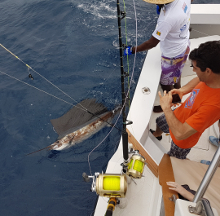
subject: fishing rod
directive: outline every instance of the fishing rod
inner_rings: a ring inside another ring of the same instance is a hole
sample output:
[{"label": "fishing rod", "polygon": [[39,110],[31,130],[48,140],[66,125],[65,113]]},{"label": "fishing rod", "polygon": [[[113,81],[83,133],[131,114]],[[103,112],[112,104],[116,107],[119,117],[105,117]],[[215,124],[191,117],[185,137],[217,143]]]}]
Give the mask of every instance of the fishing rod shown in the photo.
[{"label": "fishing rod", "polygon": [[126,14],[125,12],[120,10],[120,7],[119,0],[117,0],[117,10],[118,22],[119,40],[120,61],[121,75],[121,87],[122,103],[123,109],[122,109],[123,127],[122,135],[123,153],[124,160],[123,167],[123,172],[126,173],[126,166],[128,162],[128,134],[126,130],[127,121],[126,114],[126,106],[125,106],[127,98],[125,91],[124,81],[124,77],[127,76],[127,73],[125,73],[123,65],[123,50],[124,48],[122,43],[121,28],[121,21],[124,17],[125,19]]},{"label": "fishing rod", "polygon": [[[96,192],[96,194],[100,196],[109,198],[108,204],[105,216],[112,216],[117,204],[120,204],[120,198],[125,198],[128,186],[128,178],[135,179],[139,179],[143,177],[143,173],[145,164],[145,158],[140,154],[138,150],[130,150],[128,153],[128,134],[126,131],[126,125],[132,124],[132,122],[126,119],[126,103],[128,99],[129,101],[129,97],[130,87],[125,94],[124,78],[129,75],[124,71],[123,62],[123,51],[124,47],[122,43],[121,28],[121,20],[126,17],[126,12],[120,11],[119,0],[117,0],[117,9],[118,23],[119,37],[120,57],[121,79],[122,108],[120,115],[122,112],[123,123],[122,140],[123,150],[123,154],[124,162],[120,165],[122,165],[122,169],[121,174],[113,174],[107,173],[105,174],[97,172],[93,175],[92,174],[89,176],[85,173],[82,174],[84,181],[89,182],[91,178],[92,180],[91,192]],[[90,171],[91,174],[91,169],[89,161],[89,155],[88,160]],[[103,141],[95,147],[92,151],[100,145]],[[134,71],[134,67],[133,66],[132,78]],[[136,17],[136,9],[135,11],[135,19]],[[134,4],[134,10],[135,8],[135,2]],[[135,53],[135,59],[136,57],[136,51]],[[107,139],[105,137],[103,140]],[[137,25],[136,28],[137,31]]]}]

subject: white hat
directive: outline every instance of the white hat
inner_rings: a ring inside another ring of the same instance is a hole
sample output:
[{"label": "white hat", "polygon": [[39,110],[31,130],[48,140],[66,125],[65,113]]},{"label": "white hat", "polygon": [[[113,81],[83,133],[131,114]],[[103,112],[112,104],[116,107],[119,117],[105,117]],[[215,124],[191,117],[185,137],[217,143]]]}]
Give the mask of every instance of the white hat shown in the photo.
[{"label": "white hat", "polygon": [[169,3],[175,1],[173,0],[143,0],[146,2],[154,4],[164,4]]}]

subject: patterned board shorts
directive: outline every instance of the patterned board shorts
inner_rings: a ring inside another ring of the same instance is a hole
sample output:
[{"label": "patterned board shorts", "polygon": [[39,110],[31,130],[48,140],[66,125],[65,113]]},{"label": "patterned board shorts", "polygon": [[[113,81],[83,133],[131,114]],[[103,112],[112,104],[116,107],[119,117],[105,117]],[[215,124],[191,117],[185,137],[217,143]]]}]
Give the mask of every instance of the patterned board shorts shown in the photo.
[{"label": "patterned board shorts", "polygon": [[160,83],[163,85],[172,85],[178,82],[180,78],[182,71],[188,56],[190,50],[189,45],[186,50],[181,54],[173,58],[169,58],[164,56],[161,57],[161,64],[162,72],[160,80]]},{"label": "patterned board shorts", "polygon": [[[170,156],[177,157],[175,158],[182,159],[186,159],[187,154],[190,152],[191,148],[184,149],[177,146],[173,141],[172,139],[171,143],[171,147],[168,153],[166,153]],[[163,114],[157,118],[156,121],[158,127],[165,133],[169,133],[169,127],[168,125],[164,114]]]}]

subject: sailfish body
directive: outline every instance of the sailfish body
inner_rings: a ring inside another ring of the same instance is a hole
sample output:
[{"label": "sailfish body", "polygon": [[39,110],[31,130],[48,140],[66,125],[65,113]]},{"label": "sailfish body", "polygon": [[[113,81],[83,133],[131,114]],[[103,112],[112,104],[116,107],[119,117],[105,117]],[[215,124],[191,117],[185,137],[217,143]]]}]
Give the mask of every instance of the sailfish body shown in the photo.
[{"label": "sailfish body", "polygon": [[[55,130],[59,135],[58,140],[49,146],[48,145],[47,149],[52,150],[56,150],[60,151],[61,150],[66,149],[88,138],[100,130],[104,127],[111,124],[112,119],[118,111],[120,111],[121,107],[118,107],[112,111],[107,111],[107,109],[103,104],[97,103],[95,99],[86,99],[81,102],[74,107],[65,114],[59,118],[51,120],[52,125],[53,125]],[[88,112],[80,108],[87,108]]]}]

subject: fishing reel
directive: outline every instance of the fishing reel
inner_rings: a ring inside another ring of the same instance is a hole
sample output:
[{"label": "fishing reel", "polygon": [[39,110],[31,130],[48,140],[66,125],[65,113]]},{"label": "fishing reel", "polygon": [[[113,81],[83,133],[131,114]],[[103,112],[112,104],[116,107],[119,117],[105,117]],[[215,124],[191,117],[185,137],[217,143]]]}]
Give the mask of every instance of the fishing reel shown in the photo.
[{"label": "fishing reel", "polygon": [[89,176],[85,173],[83,173],[83,177],[86,182],[90,182],[89,181],[91,178],[93,180],[92,184],[91,189],[92,192],[96,192],[96,194],[101,196],[106,197],[112,198],[113,197],[117,198],[121,198],[125,197],[127,190],[127,178],[125,174],[101,174],[97,172],[96,172],[94,176]]},{"label": "fishing reel", "polygon": [[142,175],[144,170],[145,160],[145,158],[140,154],[138,150],[134,150],[136,151],[129,152],[133,154],[132,155],[129,160],[127,167],[127,171],[126,173],[127,175],[136,179],[138,179],[144,176]]}]

